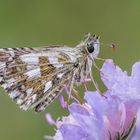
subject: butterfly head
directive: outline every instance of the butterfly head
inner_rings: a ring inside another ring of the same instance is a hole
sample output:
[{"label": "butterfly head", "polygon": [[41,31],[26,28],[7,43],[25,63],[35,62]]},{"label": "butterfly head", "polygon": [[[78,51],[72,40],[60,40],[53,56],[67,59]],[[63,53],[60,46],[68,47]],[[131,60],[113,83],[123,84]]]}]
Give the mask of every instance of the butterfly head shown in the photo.
[{"label": "butterfly head", "polygon": [[92,55],[93,57],[97,57],[99,53],[100,49],[100,45],[99,36],[93,35],[92,36],[89,32],[87,35],[86,33],[86,37],[84,41],[84,44],[88,53]]}]

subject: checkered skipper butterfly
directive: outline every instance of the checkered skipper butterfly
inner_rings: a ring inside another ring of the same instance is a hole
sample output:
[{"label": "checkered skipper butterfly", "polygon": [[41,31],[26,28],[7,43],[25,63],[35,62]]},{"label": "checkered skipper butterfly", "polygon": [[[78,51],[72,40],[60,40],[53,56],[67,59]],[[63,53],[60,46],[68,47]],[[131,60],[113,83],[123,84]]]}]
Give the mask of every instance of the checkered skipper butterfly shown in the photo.
[{"label": "checkered skipper butterfly", "polygon": [[82,41],[76,47],[60,46],[50,46],[39,48],[6,48],[0,49],[0,85],[5,89],[8,94],[22,109],[27,110],[35,107],[35,111],[38,112],[42,111],[51,103],[52,103],[55,98],[59,96],[64,88],[64,84],[65,85],[70,88],[70,92],[74,91],[74,85],[76,85],[89,77],[93,81],[91,68],[93,63],[96,68],[99,68],[95,64],[94,59],[100,59],[96,56],[98,56],[100,50],[100,46],[99,37],[95,35],[87,34],[86,38]]}]

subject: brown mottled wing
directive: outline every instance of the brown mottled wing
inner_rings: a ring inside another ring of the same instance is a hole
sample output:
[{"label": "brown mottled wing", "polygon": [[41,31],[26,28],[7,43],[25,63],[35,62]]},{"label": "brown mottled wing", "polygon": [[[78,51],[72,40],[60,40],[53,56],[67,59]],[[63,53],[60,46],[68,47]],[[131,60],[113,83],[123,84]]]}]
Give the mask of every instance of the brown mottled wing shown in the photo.
[{"label": "brown mottled wing", "polygon": [[2,87],[6,90],[11,98],[18,104],[19,104],[22,109],[26,110],[32,108],[36,108],[35,110],[38,112],[44,110],[46,106],[52,102],[61,92],[65,83],[72,78],[72,74],[75,68],[74,66],[75,60],[72,55],[71,56],[73,50],[72,48],[68,49],[60,48],[55,49],[47,48],[38,49],[28,48],[17,48],[13,49],[9,48],[10,49],[0,49],[0,83]]}]

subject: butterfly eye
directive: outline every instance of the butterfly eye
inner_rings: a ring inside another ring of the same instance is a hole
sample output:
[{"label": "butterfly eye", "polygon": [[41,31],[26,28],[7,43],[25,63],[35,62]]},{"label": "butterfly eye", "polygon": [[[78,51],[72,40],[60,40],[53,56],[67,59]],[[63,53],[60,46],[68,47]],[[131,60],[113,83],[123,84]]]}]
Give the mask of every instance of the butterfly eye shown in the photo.
[{"label": "butterfly eye", "polygon": [[87,49],[89,53],[95,52],[94,51],[94,44],[92,42],[91,44],[87,44]]}]

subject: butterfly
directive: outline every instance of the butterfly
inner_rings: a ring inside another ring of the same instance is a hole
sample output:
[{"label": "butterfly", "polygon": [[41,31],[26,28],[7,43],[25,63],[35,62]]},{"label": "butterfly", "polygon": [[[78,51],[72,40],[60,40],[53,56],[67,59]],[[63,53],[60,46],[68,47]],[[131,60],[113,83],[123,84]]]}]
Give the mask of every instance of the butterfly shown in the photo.
[{"label": "butterfly", "polygon": [[95,83],[92,76],[92,71],[91,69],[93,64],[97,68],[98,68],[93,60],[98,59],[98,55],[100,51],[100,44],[99,37],[95,35],[92,35],[88,33],[84,39],[84,40],[80,42],[77,46],[73,47],[64,46],[60,45],[49,46],[38,48],[4,48],[0,49],[0,84],[6,91],[11,98],[24,110],[35,108],[35,112],[41,112],[59,96],[63,90],[65,85],[70,88],[71,92],[74,91],[74,86],[84,81],[89,77]]}]

